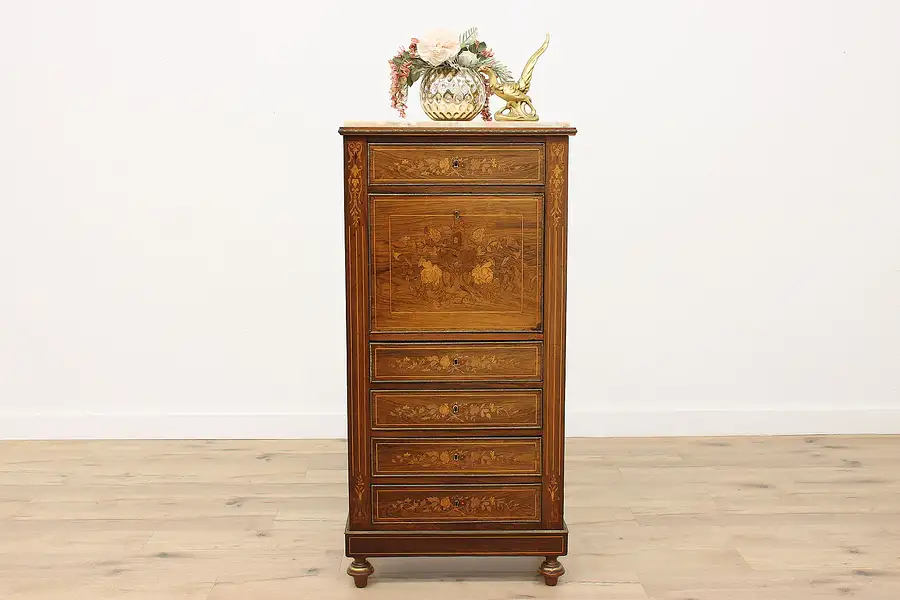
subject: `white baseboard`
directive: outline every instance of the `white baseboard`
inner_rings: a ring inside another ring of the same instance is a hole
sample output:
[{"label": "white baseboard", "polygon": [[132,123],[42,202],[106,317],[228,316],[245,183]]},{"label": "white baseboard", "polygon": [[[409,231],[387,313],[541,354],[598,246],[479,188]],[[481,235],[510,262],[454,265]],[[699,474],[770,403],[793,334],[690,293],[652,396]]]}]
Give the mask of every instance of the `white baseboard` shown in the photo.
[{"label": "white baseboard", "polygon": [[159,415],[85,414],[44,414],[20,415],[0,415],[0,439],[252,439],[275,438],[347,438],[345,414],[181,414]]},{"label": "white baseboard", "polygon": [[[346,438],[345,414],[201,414],[179,415],[55,414],[0,414],[0,439],[248,439],[271,438]],[[846,434],[900,434],[900,409],[862,409],[822,411],[784,410],[726,411],[641,411],[625,412],[601,411],[567,411],[566,432],[567,437],[718,436],[737,435]]]},{"label": "white baseboard", "polygon": [[622,437],[764,435],[843,434],[900,434],[900,409],[862,409],[858,410],[763,410],[709,411],[695,410],[673,411],[602,411],[566,412],[566,437]]}]

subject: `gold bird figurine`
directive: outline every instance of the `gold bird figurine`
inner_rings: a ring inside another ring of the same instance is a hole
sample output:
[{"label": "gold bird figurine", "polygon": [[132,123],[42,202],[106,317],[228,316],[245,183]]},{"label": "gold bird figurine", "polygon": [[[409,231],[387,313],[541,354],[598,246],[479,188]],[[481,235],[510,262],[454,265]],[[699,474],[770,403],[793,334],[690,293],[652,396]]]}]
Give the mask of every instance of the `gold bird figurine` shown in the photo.
[{"label": "gold bird figurine", "polygon": [[542,55],[549,45],[550,36],[547,32],[543,45],[530,57],[524,68],[521,76],[517,82],[513,81],[504,83],[499,80],[495,72],[489,67],[481,67],[481,71],[486,73],[489,79],[489,83],[493,93],[502,99],[508,101],[505,107],[495,113],[495,118],[499,121],[538,121],[539,117],[528,94],[537,60]]}]

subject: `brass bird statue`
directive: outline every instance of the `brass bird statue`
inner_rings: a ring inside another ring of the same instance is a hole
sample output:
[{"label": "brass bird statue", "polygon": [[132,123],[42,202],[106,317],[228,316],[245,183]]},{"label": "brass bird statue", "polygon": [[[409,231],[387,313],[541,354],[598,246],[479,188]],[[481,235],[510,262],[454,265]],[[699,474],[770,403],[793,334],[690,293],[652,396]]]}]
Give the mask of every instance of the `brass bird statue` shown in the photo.
[{"label": "brass bird statue", "polygon": [[501,82],[494,71],[489,66],[481,67],[481,71],[487,74],[490,86],[494,94],[508,103],[493,116],[499,121],[538,121],[539,117],[528,94],[537,60],[542,55],[549,45],[550,35],[547,33],[543,44],[528,60],[518,81]]}]

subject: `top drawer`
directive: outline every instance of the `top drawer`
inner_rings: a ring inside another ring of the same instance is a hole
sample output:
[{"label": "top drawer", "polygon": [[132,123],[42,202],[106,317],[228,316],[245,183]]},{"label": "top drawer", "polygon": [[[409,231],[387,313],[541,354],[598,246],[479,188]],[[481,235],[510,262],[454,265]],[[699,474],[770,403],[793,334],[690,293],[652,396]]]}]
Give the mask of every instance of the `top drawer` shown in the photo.
[{"label": "top drawer", "polygon": [[369,183],[374,184],[542,184],[544,180],[544,144],[485,145],[369,144]]}]

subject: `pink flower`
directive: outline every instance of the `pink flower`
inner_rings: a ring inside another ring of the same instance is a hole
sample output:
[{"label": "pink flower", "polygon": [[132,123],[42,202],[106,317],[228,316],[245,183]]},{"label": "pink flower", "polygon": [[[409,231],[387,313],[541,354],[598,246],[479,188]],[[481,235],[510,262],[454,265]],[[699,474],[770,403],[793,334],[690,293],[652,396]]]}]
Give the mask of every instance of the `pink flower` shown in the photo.
[{"label": "pink flower", "polygon": [[401,117],[406,118],[406,101],[408,93],[408,83],[409,65],[412,63],[406,63],[399,68],[393,61],[390,61],[391,75],[391,81],[390,94],[392,107],[398,110]]},{"label": "pink flower", "polygon": [[492,90],[490,86],[489,82],[482,74],[482,81],[485,87],[486,96],[484,104],[481,111],[481,116],[484,121],[492,121],[492,116],[490,108],[490,98],[492,95]]}]

